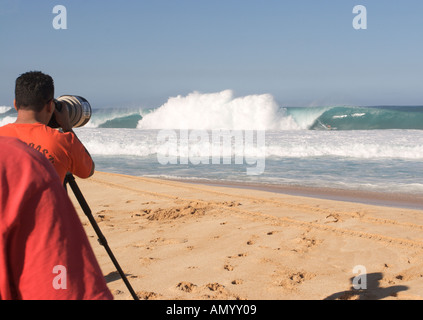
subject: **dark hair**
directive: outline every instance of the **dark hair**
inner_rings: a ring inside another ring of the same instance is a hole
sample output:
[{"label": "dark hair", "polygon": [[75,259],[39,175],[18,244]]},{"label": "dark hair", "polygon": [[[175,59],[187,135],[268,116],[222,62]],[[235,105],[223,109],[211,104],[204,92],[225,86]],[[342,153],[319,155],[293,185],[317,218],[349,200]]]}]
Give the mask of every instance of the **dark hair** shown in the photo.
[{"label": "dark hair", "polygon": [[41,111],[47,102],[54,98],[54,81],[50,76],[38,71],[33,71],[22,74],[16,79],[15,93],[16,106],[19,111],[20,108],[25,109],[33,110],[38,112]]}]

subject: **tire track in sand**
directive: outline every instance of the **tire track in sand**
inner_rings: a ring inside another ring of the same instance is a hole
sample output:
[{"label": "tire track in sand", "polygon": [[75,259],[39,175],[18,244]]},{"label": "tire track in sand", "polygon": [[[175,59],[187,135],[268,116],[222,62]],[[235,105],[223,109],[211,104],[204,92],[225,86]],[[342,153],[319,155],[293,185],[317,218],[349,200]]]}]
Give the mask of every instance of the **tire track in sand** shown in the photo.
[{"label": "tire track in sand", "polygon": [[[280,217],[256,211],[243,209],[222,203],[215,203],[199,199],[193,199],[183,198],[171,194],[144,190],[126,185],[113,183],[96,177],[89,180],[100,185],[130,191],[139,194],[146,194],[154,197],[189,202],[196,201],[217,208],[223,209],[231,212],[243,218],[257,219],[257,218],[279,225],[288,225],[300,228],[310,228],[322,231],[335,233],[344,236],[369,239],[375,241],[381,241],[389,244],[423,249],[423,242],[409,239],[393,237],[377,233],[372,233],[331,226],[317,222],[303,221],[287,217]],[[236,197],[243,198],[249,201],[259,201],[271,203],[277,207],[281,207],[304,211],[309,213],[323,215],[321,214],[336,213],[329,210],[321,209],[316,210],[316,208],[304,205],[300,205],[282,202],[280,201],[252,196],[247,197],[240,195],[236,195]],[[235,195],[212,190],[206,190],[199,187],[189,186],[159,181],[152,179],[137,177],[118,175],[128,179],[138,181],[142,181],[174,187],[190,189],[210,194],[216,194],[234,197]],[[419,229],[423,229],[423,226],[407,223],[398,222],[393,220],[370,217],[364,217],[350,213],[350,218],[359,219],[362,223],[399,225],[403,227]],[[339,212],[340,215],[348,215],[348,212]],[[116,174],[108,174],[111,176],[116,176]],[[106,172],[101,174],[108,175]]]},{"label": "tire track in sand", "polygon": [[[313,214],[327,217],[328,216],[346,216],[363,222],[382,225],[388,224],[412,229],[423,230],[423,225],[413,224],[415,223],[402,222],[390,219],[373,217],[366,214],[365,216],[359,212],[354,212],[338,211],[331,209],[324,209],[303,204],[294,204],[272,199],[253,196],[246,196],[237,194],[236,197],[250,201],[258,201],[266,203],[272,203],[278,207],[294,209]],[[112,176],[118,175],[124,178],[136,181],[145,181],[152,184],[169,186],[191,190],[199,191],[204,193],[228,196],[229,197],[234,197],[235,195],[219,191],[205,189],[197,185],[192,185],[188,183],[175,183],[170,180],[159,180],[142,177],[129,176],[116,174],[104,173],[102,172],[101,174]],[[171,198],[171,195],[167,195]]]}]

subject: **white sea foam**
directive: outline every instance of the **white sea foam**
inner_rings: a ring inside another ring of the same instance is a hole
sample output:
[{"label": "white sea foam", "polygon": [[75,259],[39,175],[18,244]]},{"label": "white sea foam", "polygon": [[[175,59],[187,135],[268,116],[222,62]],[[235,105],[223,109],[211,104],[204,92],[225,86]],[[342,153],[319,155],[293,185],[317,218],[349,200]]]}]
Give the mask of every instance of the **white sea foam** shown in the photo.
[{"label": "white sea foam", "polygon": [[346,118],[349,116],[347,115],[336,115],[331,118],[335,119],[339,119]]},{"label": "white sea foam", "polygon": [[356,113],[352,114],[352,117],[362,117],[366,115],[366,113]]},{"label": "white sea foam", "polygon": [[[423,136],[419,130],[341,131],[322,131],[293,130],[289,131],[266,131],[266,157],[299,158],[328,157],[339,157],[363,159],[407,159],[414,160],[423,159]],[[156,154],[160,146],[157,141],[158,130],[105,129],[79,128],[76,132],[87,146],[91,153],[101,155],[129,155],[142,157]],[[191,143],[190,147],[196,150],[202,156],[212,156],[210,142],[206,140]],[[223,150],[223,155],[234,155],[237,146]],[[174,149],[176,154],[180,155],[179,145],[181,140],[174,140]],[[248,154],[249,150],[242,149],[243,154]]]},{"label": "white sea foam", "polygon": [[3,126],[16,121],[17,117],[8,115],[9,116],[4,116],[5,114],[11,110],[12,110],[12,107],[8,106],[0,106],[0,126]]},{"label": "white sea foam", "polygon": [[76,128],[75,131],[90,153],[94,155],[119,156],[123,155],[143,157],[155,154],[157,151],[157,142],[156,135],[152,133],[147,134],[137,130],[125,129],[110,129],[88,128]]},{"label": "white sea foam", "polygon": [[186,96],[179,96],[170,98],[166,103],[157,109],[146,115],[139,121],[138,128],[143,129],[200,129],[204,130],[219,129],[242,130],[287,130],[300,129],[300,127],[294,120],[292,116],[287,114],[285,109],[278,106],[274,99],[270,94],[253,95],[235,98],[232,90],[226,90],[221,92],[204,94],[198,92],[194,92]]},{"label": "white sea foam", "polygon": [[[99,170],[138,175],[154,175],[185,178],[236,181],[248,181],[260,183],[293,184],[379,191],[423,193],[423,164],[423,135],[420,130],[326,131],[295,130],[285,131],[267,131],[265,152],[266,156],[266,171],[255,179],[248,178],[242,166],[230,165],[195,165],[189,166],[181,162],[175,165],[160,165],[157,157],[160,150],[160,144],[157,139],[160,130],[111,129],[77,128],[76,132],[94,158],[99,160]],[[214,156],[208,140],[196,140],[186,148],[180,139],[175,139],[169,142],[169,155],[183,156],[184,152],[195,152],[202,156]],[[245,155],[250,151],[223,145],[222,156],[237,156],[237,149]]]},{"label": "white sea foam", "polygon": [[423,136],[419,130],[375,130],[373,131],[305,131],[269,132],[266,136],[266,154],[269,156],[303,158],[322,157],[339,157],[363,159],[411,159],[409,160],[423,159]]},{"label": "white sea foam", "polygon": [[0,114],[2,114],[12,109],[12,107],[6,106],[0,106]]},{"label": "white sea foam", "polygon": [[0,119],[0,126],[2,126],[12,123],[16,121],[17,117],[10,116],[6,116],[6,117]]}]

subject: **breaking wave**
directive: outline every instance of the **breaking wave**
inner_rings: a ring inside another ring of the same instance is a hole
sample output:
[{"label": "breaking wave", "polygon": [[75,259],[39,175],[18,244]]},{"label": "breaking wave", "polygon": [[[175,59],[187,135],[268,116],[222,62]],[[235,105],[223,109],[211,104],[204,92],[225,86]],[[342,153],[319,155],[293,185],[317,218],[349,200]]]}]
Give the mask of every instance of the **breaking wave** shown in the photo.
[{"label": "breaking wave", "polygon": [[[139,108],[95,108],[90,121],[85,127],[98,128],[161,129],[194,129],[207,130],[218,129],[241,130],[358,130],[408,129],[423,130],[423,106],[372,106],[368,107],[358,106],[287,107],[279,106],[273,96],[269,94],[251,95],[236,98],[230,89],[216,93],[204,93],[194,92],[184,96],[170,97],[168,101],[158,108],[147,109]],[[12,107],[1,106],[0,111],[0,126],[16,120],[16,112]]]}]

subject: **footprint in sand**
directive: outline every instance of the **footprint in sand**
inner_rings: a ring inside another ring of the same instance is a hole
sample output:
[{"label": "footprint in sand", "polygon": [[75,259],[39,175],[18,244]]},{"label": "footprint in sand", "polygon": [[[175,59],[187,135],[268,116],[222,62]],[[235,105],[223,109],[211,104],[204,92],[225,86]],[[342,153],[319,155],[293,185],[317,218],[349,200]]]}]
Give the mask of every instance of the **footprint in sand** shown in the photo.
[{"label": "footprint in sand", "polygon": [[234,258],[245,257],[249,254],[245,253],[239,253],[239,254],[232,256],[228,256],[228,258],[232,259]]},{"label": "footprint in sand", "polygon": [[183,282],[185,281],[178,283],[176,287],[180,290],[184,292],[190,293],[194,291],[197,287],[198,286],[194,284],[189,282]]},{"label": "footprint in sand", "polygon": [[218,283],[210,283],[205,286],[205,287],[212,291],[223,291],[225,287],[222,285]]},{"label": "footprint in sand", "polygon": [[234,267],[228,264],[225,264],[224,267],[225,270],[229,271],[233,271],[234,269]]},{"label": "footprint in sand", "polygon": [[153,300],[157,299],[161,297],[161,295],[154,292],[141,291],[137,291],[139,292],[136,292],[137,296],[142,300]]},{"label": "footprint in sand", "polygon": [[279,272],[277,275],[278,280],[276,282],[277,285],[283,287],[287,289],[292,289],[300,285],[306,281],[314,278],[315,274],[310,273],[306,272],[301,272],[296,271],[292,272],[286,271],[282,271],[284,272]]},{"label": "footprint in sand", "polygon": [[225,288],[225,286],[218,283],[210,283],[206,285],[205,284],[205,289],[209,289],[208,290],[213,292],[213,295],[207,294],[203,296],[206,299],[210,299],[229,300],[227,299],[243,300],[243,298],[235,294],[233,294]]}]

